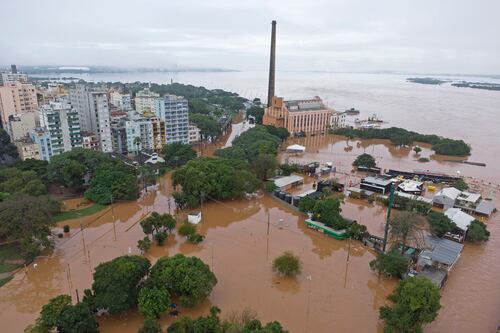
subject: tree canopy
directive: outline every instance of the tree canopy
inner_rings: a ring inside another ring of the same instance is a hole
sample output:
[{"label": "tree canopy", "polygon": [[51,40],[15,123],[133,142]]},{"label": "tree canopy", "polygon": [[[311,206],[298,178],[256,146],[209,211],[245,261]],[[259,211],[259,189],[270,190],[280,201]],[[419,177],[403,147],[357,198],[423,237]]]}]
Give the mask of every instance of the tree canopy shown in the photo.
[{"label": "tree canopy", "polygon": [[387,253],[380,253],[376,259],[372,260],[369,264],[371,269],[376,271],[380,274],[383,274],[391,276],[395,276],[400,278],[407,272],[408,266],[408,259],[396,251],[394,250]]},{"label": "tree canopy", "polygon": [[439,212],[431,211],[426,217],[430,227],[432,233],[437,236],[440,237],[444,236],[445,233],[453,230],[457,225],[451,221],[447,216]]},{"label": "tree canopy", "polygon": [[388,298],[394,304],[391,306],[384,306],[380,308],[380,319],[384,320],[385,324],[384,332],[391,333],[422,332],[422,326],[435,320],[441,307],[439,288],[426,278],[420,277],[412,277],[401,281],[396,289]]},{"label": "tree canopy", "polygon": [[374,157],[369,154],[363,153],[357,157],[353,163],[353,167],[354,166],[358,167],[361,166],[369,168],[373,168],[376,167],[376,162],[374,158]]},{"label": "tree canopy", "polygon": [[84,196],[88,199],[99,204],[109,204],[117,200],[135,200],[139,195],[136,176],[130,168],[121,163],[105,164],[96,170],[90,182],[89,188],[85,191]]},{"label": "tree canopy", "polygon": [[191,307],[203,301],[210,293],[217,282],[215,275],[210,270],[210,268],[197,257],[187,257],[181,254],[178,254],[172,257],[161,257],[151,269],[148,283],[159,288],[166,287],[170,294],[178,297],[182,305],[187,307]]},{"label": "tree canopy", "polygon": [[200,130],[203,139],[209,139],[213,140],[220,136],[221,132],[221,129],[218,121],[211,116],[202,114],[194,114],[189,117],[190,122],[193,122]]},{"label": "tree canopy", "polygon": [[295,255],[290,251],[286,251],[281,255],[275,258],[272,266],[274,271],[284,276],[291,277],[295,276],[300,274],[302,265],[299,257]]},{"label": "tree canopy", "polygon": [[10,165],[15,163],[18,157],[18,153],[17,148],[14,144],[12,144],[9,136],[4,129],[0,128],[0,165]]},{"label": "tree canopy", "polygon": [[264,113],[264,108],[260,106],[253,106],[246,110],[247,119],[251,116],[255,118],[256,125],[257,124],[262,124],[263,117]]},{"label": "tree canopy", "polygon": [[490,233],[487,229],[486,225],[482,222],[477,220],[474,220],[470,225],[467,234],[467,240],[474,243],[479,242],[488,241],[489,239]]},{"label": "tree canopy", "polygon": [[147,218],[143,219],[140,223],[144,233],[153,235],[153,234],[161,232],[171,232],[175,228],[176,222],[175,218],[171,215],[166,213],[162,214],[156,212],[152,212]]},{"label": "tree canopy", "polygon": [[239,160],[214,157],[204,157],[190,161],[183,167],[177,170],[172,174],[173,186],[182,185],[183,196],[176,196],[176,202],[182,200],[181,204],[184,203],[189,205],[198,204],[202,198],[213,198],[219,200],[241,197],[246,193],[254,192],[260,184],[258,180],[252,172],[246,162]]},{"label": "tree canopy", "polygon": [[148,318],[159,318],[161,314],[167,310],[169,306],[170,302],[170,295],[166,287],[167,286],[149,286],[147,285],[140,290],[138,298],[138,302],[139,310],[141,314]]},{"label": "tree canopy", "polygon": [[58,332],[90,333],[98,333],[99,331],[97,322],[93,314],[85,303],[77,303],[77,304],[68,306],[63,309],[59,317],[57,324]]},{"label": "tree canopy", "polygon": [[146,318],[143,323],[143,324],[138,331],[138,333],[162,333],[162,331],[160,325],[154,320],[150,318]]},{"label": "tree canopy", "polygon": [[99,264],[95,269],[94,280],[92,287],[95,305],[99,309],[106,309],[112,314],[118,314],[128,309],[137,303],[141,280],[146,276],[150,267],[149,261],[141,256],[121,256],[107,262]]},{"label": "tree canopy", "polygon": [[338,230],[344,229],[348,227],[348,223],[341,215],[341,207],[340,209],[341,202],[339,198],[328,198],[324,199],[316,200],[315,204],[312,211],[314,220],[319,221],[332,228]]},{"label": "tree canopy", "polygon": [[190,145],[177,142],[169,144],[165,145],[163,149],[163,153],[166,165],[173,168],[177,168],[184,165],[189,161],[196,158],[197,154],[194,150]]},{"label": "tree canopy", "polygon": [[457,140],[445,138],[435,135],[429,135],[421,134],[403,129],[403,128],[392,127],[390,128],[383,128],[363,129],[341,128],[334,130],[334,134],[343,135],[349,137],[357,137],[363,139],[389,139],[393,144],[398,146],[405,145],[410,145],[414,142],[419,142],[428,143],[432,145],[431,149],[435,151],[438,154],[454,156],[465,156],[470,155],[471,148],[462,140]]},{"label": "tree canopy", "polygon": [[35,171],[24,171],[14,167],[0,167],[0,192],[5,193],[9,195],[20,194],[35,196],[39,196],[47,193],[47,189],[46,186]]}]

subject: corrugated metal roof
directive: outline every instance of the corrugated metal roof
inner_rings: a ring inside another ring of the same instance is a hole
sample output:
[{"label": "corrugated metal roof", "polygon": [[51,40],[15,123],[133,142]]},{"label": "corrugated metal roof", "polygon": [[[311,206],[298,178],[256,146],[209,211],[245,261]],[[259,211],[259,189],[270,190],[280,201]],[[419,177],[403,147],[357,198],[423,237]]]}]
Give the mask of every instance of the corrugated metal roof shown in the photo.
[{"label": "corrugated metal roof", "polygon": [[431,246],[430,254],[431,260],[448,265],[452,265],[458,258],[460,254],[463,249],[463,244],[458,243],[447,239],[442,239],[431,236],[426,238],[427,245]]}]

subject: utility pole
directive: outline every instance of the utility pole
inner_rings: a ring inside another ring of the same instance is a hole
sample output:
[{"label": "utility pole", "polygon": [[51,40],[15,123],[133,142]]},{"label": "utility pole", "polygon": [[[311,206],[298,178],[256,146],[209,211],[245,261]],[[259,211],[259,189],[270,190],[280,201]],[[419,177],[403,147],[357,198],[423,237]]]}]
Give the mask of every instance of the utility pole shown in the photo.
[{"label": "utility pole", "polygon": [[267,220],[267,234],[269,237],[270,229],[270,214],[268,211]]},{"label": "utility pole", "polygon": [[82,224],[80,224],[82,237],[83,249],[84,259],[86,259],[87,254],[85,241],[84,236],[84,229]]},{"label": "utility pole", "polygon": [[112,193],[111,195],[111,205],[112,219],[113,227],[114,237],[114,241],[116,241],[117,240],[115,224],[115,219],[114,210],[113,203],[114,205]]},{"label": "utility pole", "polygon": [[393,206],[394,192],[394,185],[392,182],[391,185],[389,197],[387,216],[385,228],[384,233],[383,249],[383,253],[387,252],[386,251],[386,248],[388,235],[390,219],[392,204]]}]

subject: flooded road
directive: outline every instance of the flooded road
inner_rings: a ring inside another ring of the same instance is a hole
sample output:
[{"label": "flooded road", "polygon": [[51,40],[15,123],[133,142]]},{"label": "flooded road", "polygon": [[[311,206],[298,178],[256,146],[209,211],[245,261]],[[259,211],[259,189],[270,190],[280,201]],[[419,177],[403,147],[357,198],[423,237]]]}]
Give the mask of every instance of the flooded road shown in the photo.
[{"label": "flooded road", "polygon": [[[154,246],[146,255],[153,263],[162,256],[180,253],[198,256],[213,269],[219,281],[207,301],[192,310],[181,309],[181,314],[201,315],[207,313],[210,306],[215,305],[222,309],[222,316],[249,307],[256,311],[262,321],[278,320],[291,332],[382,332],[382,326],[378,319],[378,309],[397,283],[396,279],[380,278],[369,269],[368,262],[374,259],[374,254],[357,242],[337,241],[306,228],[303,223],[304,216],[268,195],[261,195],[257,198],[205,203],[203,209],[203,220],[198,229],[207,237],[200,245],[192,245],[177,235],[170,236],[166,245],[162,247]],[[90,286],[94,267],[117,256],[130,253],[138,255],[136,244],[144,235],[138,221],[151,211],[175,212],[170,179],[167,175],[136,202],[118,203],[91,216],[61,223],[71,225],[70,234],[58,240],[54,251],[36,260],[36,264],[18,272],[12,281],[0,288],[0,321],[5,332],[22,332],[25,326],[34,322],[42,305],[52,297],[62,293],[72,294],[73,301]],[[425,332],[493,332],[500,320],[500,221],[498,212],[487,223],[491,234],[490,241],[482,245],[467,245],[442,292],[442,308],[436,321],[425,328]],[[398,149],[379,141],[363,142],[349,141],[353,148],[346,152],[346,139],[332,136],[317,136],[289,141],[306,145],[307,149],[303,156],[279,156],[290,161],[332,161],[340,173],[338,177],[346,183],[358,179],[350,174],[352,160],[361,152],[372,153],[383,168],[417,169],[421,167],[449,172],[455,169],[450,163],[435,159],[425,165],[414,161],[413,152]],[[347,198],[342,206],[344,215],[367,225],[371,233],[382,235],[386,210],[383,206]],[[303,273],[296,279],[277,278],[271,269],[271,260],[286,250],[291,250],[303,260]],[[136,333],[143,319],[133,308],[126,315],[99,318],[101,332],[118,333]],[[173,320],[166,314],[160,321],[164,328]],[[268,213],[271,221],[270,236],[266,235]],[[75,199],[67,204],[72,207],[79,204]],[[425,147],[421,155],[427,156],[431,153]],[[311,186],[310,181],[303,185],[304,190]],[[489,169],[474,167],[481,171]]]}]

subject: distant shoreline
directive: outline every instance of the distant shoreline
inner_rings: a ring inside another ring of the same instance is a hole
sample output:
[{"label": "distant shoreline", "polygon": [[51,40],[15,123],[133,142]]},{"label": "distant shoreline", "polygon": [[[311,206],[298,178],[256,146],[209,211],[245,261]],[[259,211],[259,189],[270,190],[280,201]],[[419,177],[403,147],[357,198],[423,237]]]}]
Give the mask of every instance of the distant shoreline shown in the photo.
[{"label": "distant shoreline", "polygon": [[450,80],[443,80],[435,78],[425,77],[414,77],[410,78],[407,78],[407,82],[430,85],[442,85],[440,84],[451,82],[451,86],[462,88],[467,88],[487,90],[500,91],[500,84],[495,83],[483,82],[478,82],[458,81],[454,82]]}]

